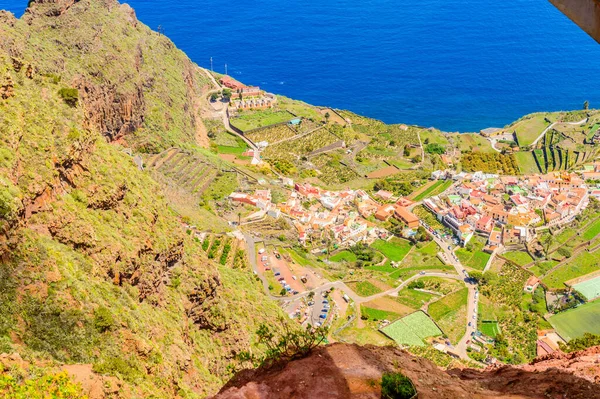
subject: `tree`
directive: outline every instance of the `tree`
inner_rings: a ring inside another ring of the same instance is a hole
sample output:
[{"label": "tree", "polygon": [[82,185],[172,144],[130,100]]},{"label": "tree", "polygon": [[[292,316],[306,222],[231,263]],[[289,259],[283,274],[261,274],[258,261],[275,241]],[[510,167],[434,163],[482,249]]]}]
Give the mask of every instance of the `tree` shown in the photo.
[{"label": "tree", "polygon": [[417,393],[410,379],[401,373],[391,373],[387,372],[382,375],[381,390],[381,399],[408,399],[413,397]]},{"label": "tree", "polygon": [[590,109],[589,108],[589,101],[586,100],[583,105],[583,109],[586,110]]},{"label": "tree", "polygon": [[216,101],[218,97],[217,93],[212,93],[210,97],[210,101],[213,102],[215,102]]},{"label": "tree", "polygon": [[425,147],[425,152],[426,152],[430,154],[438,154],[440,155],[445,153],[445,149],[442,145],[435,143],[431,143],[433,144],[427,144]]},{"label": "tree", "polygon": [[404,147],[403,155],[406,157],[409,157],[410,155],[410,145],[406,144]]},{"label": "tree", "polygon": [[329,112],[326,112],[325,114],[325,118],[327,122],[329,122],[330,116],[331,116]]},{"label": "tree", "polygon": [[231,89],[227,89],[227,88],[222,91],[222,95],[225,99],[229,100],[231,98],[232,94],[232,93]]}]

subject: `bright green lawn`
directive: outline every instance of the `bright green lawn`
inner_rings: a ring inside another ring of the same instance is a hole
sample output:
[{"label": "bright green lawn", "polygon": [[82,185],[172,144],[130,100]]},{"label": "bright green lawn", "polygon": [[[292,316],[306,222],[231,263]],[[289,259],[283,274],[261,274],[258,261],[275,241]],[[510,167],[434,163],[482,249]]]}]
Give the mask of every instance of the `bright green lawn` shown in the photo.
[{"label": "bright green lawn", "polygon": [[560,313],[551,317],[549,321],[559,334],[563,338],[568,341],[574,338],[582,337],[585,332],[596,334],[600,334],[600,317],[597,316],[600,314],[600,301],[594,301],[581,306],[577,308]]},{"label": "bright green lawn", "polygon": [[479,330],[485,335],[489,337],[494,338],[500,333],[498,322],[494,321],[486,321],[488,322],[484,322],[480,323]]},{"label": "bright green lawn", "polygon": [[377,240],[370,246],[383,254],[387,258],[392,261],[400,262],[408,253],[413,245],[409,241],[395,237],[388,241],[381,240]]},{"label": "bright green lawn", "polygon": [[597,237],[600,233],[600,219],[598,219],[587,228],[583,233],[583,238],[587,241],[591,240]]},{"label": "bright green lawn", "polygon": [[392,321],[400,317],[400,315],[396,313],[388,311],[370,308],[365,306],[361,306],[361,316],[369,318],[367,319],[376,321],[381,320],[387,320]]},{"label": "bright green lawn", "polygon": [[463,266],[468,267],[472,269],[479,270],[484,270],[485,267],[491,255],[482,251],[482,250],[485,245],[485,240],[479,237],[474,237],[471,241],[472,244],[468,246],[473,249],[470,251],[466,248],[461,248],[456,251],[456,253]]},{"label": "bright green lawn", "polygon": [[423,340],[429,337],[438,336],[442,334],[440,330],[426,314],[420,311],[418,311],[402,318],[386,327],[381,330],[385,334],[396,341],[399,345],[418,346],[423,346],[424,344]]}]

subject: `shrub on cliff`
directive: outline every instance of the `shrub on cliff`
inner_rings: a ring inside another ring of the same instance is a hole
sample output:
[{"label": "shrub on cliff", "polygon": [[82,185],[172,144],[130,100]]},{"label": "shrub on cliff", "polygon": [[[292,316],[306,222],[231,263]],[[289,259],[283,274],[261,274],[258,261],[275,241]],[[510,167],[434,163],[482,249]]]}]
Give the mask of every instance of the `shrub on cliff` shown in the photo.
[{"label": "shrub on cliff", "polygon": [[381,387],[382,393],[381,395],[382,399],[408,399],[413,397],[417,393],[410,379],[402,374],[400,373],[384,373],[382,377]]},{"label": "shrub on cliff", "polygon": [[77,89],[75,88],[61,88],[58,93],[59,95],[68,105],[73,107],[77,105],[79,98],[79,93]]}]

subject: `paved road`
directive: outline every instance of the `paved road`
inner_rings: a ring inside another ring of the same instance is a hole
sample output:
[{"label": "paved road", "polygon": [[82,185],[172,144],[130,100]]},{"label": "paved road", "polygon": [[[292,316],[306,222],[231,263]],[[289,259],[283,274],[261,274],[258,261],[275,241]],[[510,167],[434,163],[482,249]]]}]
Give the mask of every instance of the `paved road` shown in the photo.
[{"label": "paved road", "polygon": [[531,145],[534,146],[543,138],[547,131],[548,131],[556,125],[562,123],[570,125],[581,125],[585,123],[588,119],[586,117],[584,120],[577,122],[560,122],[558,121],[553,123],[546,128],[536,139]]}]

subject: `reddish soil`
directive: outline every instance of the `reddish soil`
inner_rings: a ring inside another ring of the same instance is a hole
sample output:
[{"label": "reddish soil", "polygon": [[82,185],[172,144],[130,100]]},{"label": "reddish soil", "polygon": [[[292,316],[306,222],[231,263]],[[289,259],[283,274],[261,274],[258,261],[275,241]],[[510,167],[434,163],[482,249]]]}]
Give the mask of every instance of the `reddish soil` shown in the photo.
[{"label": "reddish soil", "polygon": [[[291,272],[286,261],[282,258],[278,260],[274,255],[270,254],[269,259],[270,266],[273,271],[273,268],[278,268],[281,274],[281,275],[292,289],[300,292],[304,292],[305,288],[300,280],[300,275],[296,275]],[[296,276],[297,280],[293,280],[292,276]]]},{"label": "reddish soil", "polygon": [[400,172],[400,171],[401,170],[394,166],[390,166],[383,168],[370,173],[367,176],[367,178],[372,179],[384,178],[385,177],[391,176]]},{"label": "reddish soil", "polygon": [[600,387],[593,382],[600,370],[597,353],[600,349],[579,355],[566,355],[556,358],[550,358],[528,366],[505,366],[481,370],[465,369],[443,370],[427,360],[415,357],[399,349],[389,347],[361,346],[342,344],[335,344],[317,349],[307,357],[266,370],[246,370],[235,376],[213,399],[379,399],[381,395],[379,383],[382,373],[388,371],[400,371],[411,378],[417,389],[419,399],[448,399],[463,398],[488,399],[495,398],[600,399]]}]

